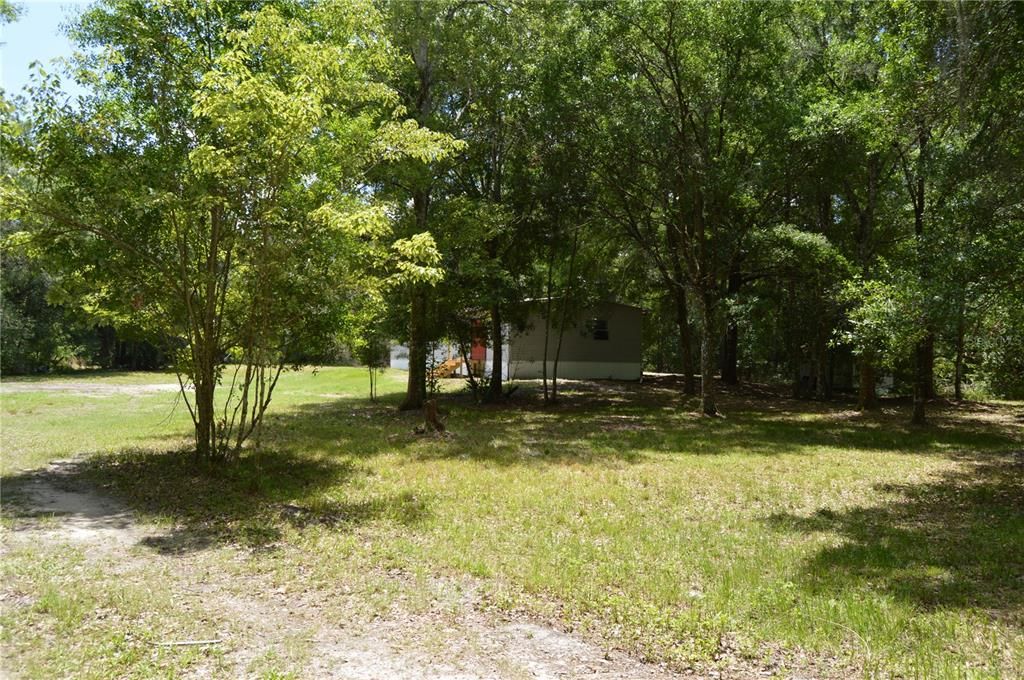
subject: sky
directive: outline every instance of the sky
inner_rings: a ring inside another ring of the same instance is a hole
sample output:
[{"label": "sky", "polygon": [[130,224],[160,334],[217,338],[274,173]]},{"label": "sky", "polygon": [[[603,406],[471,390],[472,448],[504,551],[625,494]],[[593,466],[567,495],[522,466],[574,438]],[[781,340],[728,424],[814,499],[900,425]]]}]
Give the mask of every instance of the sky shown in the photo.
[{"label": "sky", "polygon": [[[30,65],[34,60],[46,64],[55,58],[71,56],[72,46],[60,27],[67,19],[86,6],[86,0],[14,0],[22,11],[17,21],[0,27],[0,86],[10,95],[17,93],[29,82]],[[81,91],[72,83],[63,82],[64,89],[72,95]]]}]

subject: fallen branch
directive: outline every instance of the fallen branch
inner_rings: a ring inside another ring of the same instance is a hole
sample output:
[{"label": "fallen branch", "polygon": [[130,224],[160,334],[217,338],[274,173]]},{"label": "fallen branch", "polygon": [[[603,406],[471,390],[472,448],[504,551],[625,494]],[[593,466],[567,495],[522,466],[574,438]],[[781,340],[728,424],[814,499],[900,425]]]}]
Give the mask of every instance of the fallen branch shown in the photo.
[{"label": "fallen branch", "polygon": [[156,642],[149,642],[147,643],[156,646],[191,646],[212,645],[221,643],[223,639],[212,639],[210,640],[194,640],[178,641]]}]

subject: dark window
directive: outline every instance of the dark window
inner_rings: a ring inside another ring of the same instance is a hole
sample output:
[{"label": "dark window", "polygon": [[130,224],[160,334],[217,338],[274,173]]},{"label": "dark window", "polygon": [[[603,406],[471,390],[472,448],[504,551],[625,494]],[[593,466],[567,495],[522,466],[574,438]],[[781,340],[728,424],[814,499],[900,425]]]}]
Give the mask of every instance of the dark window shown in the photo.
[{"label": "dark window", "polygon": [[592,336],[594,340],[609,340],[609,333],[607,320],[601,319],[591,319],[588,325],[590,326]]}]

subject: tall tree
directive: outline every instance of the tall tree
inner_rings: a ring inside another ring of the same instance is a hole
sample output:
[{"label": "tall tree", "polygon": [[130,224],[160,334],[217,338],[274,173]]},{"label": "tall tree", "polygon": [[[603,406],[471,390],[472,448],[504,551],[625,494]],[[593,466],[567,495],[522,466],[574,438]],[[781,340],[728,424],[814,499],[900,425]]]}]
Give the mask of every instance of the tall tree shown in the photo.
[{"label": "tall tree", "polygon": [[[53,88],[35,91],[26,135],[5,137],[6,147],[34,181],[25,190],[5,186],[4,200],[16,209],[36,247],[70,274],[88,278],[103,304],[132,315],[169,345],[183,342],[178,360],[183,396],[195,423],[196,456],[220,460],[235,457],[262,420],[290,350],[334,335],[349,265],[346,246],[387,230],[386,214],[363,189],[367,170],[375,163],[408,155],[430,160],[444,152],[443,139],[395,116],[396,94],[376,77],[390,68],[391,52],[375,9],[363,2],[321,3],[310,8],[243,3],[210,5],[178,0],[156,3],[110,0],[85,12],[72,33],[92,53],[79,64],[79,76],[93,91],[74,108],[62,104]],[[395,255],[414,262],[427,244],[407,243]],[[219,403],[214,394],[222,381],[229,387]]]},{"label": "tall tree", "polygon": [[[664,234],[665,251],[642,235],[649,253],[667,252],[667,261],[661,266],[667,280],[690,291],[701,317],[701,411],[708,416],[718,414],[713,375],[719,348],[730,267],[742,251],[744,239],[758,221],[755,214],[760,207],[772,208],[777,190],[765,185],[765,163],[783,139],[788,122],[786,69],[788,54],[783,19],[789,8],[778,4],[725,2],[701,4],[665,3],[617,3],[606,7],[603,39],[609,47],[607,64],[617,76],[609,79],[609,99],[625,134],[612,145],[628,160],[626,173],[611,173],[608,190],[620,193],[619,206],[627,224],[638,224],[636,204],[643,206],[642,216],[659,215],[659,224],[648,227],[647,234]],[[646,165],[655,182],[629,182],[629,175]]]}]

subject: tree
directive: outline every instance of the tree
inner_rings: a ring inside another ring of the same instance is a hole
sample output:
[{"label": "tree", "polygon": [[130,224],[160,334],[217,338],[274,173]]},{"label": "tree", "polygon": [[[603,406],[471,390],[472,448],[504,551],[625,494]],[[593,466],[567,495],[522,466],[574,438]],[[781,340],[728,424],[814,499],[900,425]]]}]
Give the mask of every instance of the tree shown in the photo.
[{"label": "tree", "polygon": [[[30,230],[33,245],[70,275],[89,280],[100,304],[126,313],[168,344],[184,339],[177,360],[183,395],[194,423],[197,457],[218,460],[233,458],[261,423],[290,350],[328,341],[336,332],[355,261],[348,257],[362,240],[381,238],[388,230],[388,213],[365,188],[365,175],[375,164],[409,156],[429,160],[445,154],[444,138],[400,118],[399,98],[383,81],[394,62],[377,10],[362,1],[262,7],[262,3],[198,4],[180,0],[153,4],[112,0],[85,12],[72,34],[91,54],[78,63],[77,77],[93,89],[75,108],[61,102],[52,86],[34,91],[26,135],[5,137],[5,146],[33,182],[26,190],[6,185],[3,197]],[[395,265],[410,278],[430,274],[428,239],[396,243]],[[219,404],[214,394],[222,382],[228,387]]]},{"label": "tree", "polygon": [[79,343],[85,339],[71,311],[51,300],[57,288],[53,278],[28,256],[10,248],[5,248],[0,276],[0,309],[2,313],[3,341],[0,351],[0,369],[5,375],[36,372],[68,365],[77,356],[84,352]]},{"label": "tree", "polygon": [[[438,81],[444,78],[444,68],[455,55],[447,42],[455,37],[450,28],[451,19],[464,7],[462,2],[414,3],[388,2],[383,5],[387,32],[393,45],[403,56],[391,78],[404,106],[420,126],[443,130],[443,124],[438,115],[440,105],[436,90]],[[436,178],[442,170],[434,160],[413,158],[393,164],[376,182],[377,191],[394,199],[401,212],[398,220],[400,233],[404,236],[420,234],[435,237],[436,230],[432,216]],[[427,395],[427,349],[434,333],[430,311],[433,282],[412,280],[403,289],[408,304],[407,325],[405,331],[409,348],[409,369],[406,395],[400,408],[406,410],[422,408]]]},{"label": "tree", "polygon": [[461,298],[464,305],[486,313],[490,322],[487,337],[492,351],[492,370],[485,399],[494,403],[503,399],[503,351],[506,301],[516,301],[515,284],[508,275],[516,218],[509,205],[507,168],[518,144],[522,142],[521,120],[524,90],[524,76],[531,61],[530,32],[524,31],[527,15],[511,4],[470,3],[459,6],[447,16],[446,64],[443,77],[438,80],[436,92],[440,125],[464,143],[461,150],[439,178],[440,201],[456,201],[456,211],[471,220],[451,223],[445,235],[459,253],[450,264],[458,273],[447,293],[445,304]]},{"label": "tree", "polygon": [[[871,100],[860,104],[873,121],[869,133],[877,155],[887,154],[892,160],[894,199],[890,212],[894,223],[907,225],[903,230],[908,247],[895,247],[891,264],[902,269],[890,283],[904,287],[898,298],[916,300],[917,306],[907,310],[922,329],[913,352],[914,423],[924,423],[926,400],[934,396],[935,342],[947,319],[955,318],[959,364],[962,360],[963,304],[951,310],[946,301],[958,298],[958,290],[946,274],[950,269],[948,245],[955,243],[965,224],[978,225],[963,208],[972,201],[963,191],[964,184],[989,173],[989,164],[1014,146],[993,134],[994,128],[1007,133],[1019,127],[1019,105],[1007,102],[1006,92],[1020,91],[1020,62],[1009,57],[1011,43],[1020,36],[1020,11],[1010,3],[972,6],[891,2],[872,5],[860,15],[857,43],[860,51],[872,53],[876,76]],[[977,51],[989,52],[978,60]]]},{"label": "tree", "polygon": [[[690,290],[701,317],[701,411],[708,416],[718,414],[713,376],[722,328],[723,307],[730,271],[742,251],[745,237],[762,218],[756,215],[761,208],[776,209],[778,189],[765,180],[766,162],[784,139],[789,117],[785,71],[788,54],[783,20],[787,7],[768,3],[619,3],[608,7],[603,38],[608,44],[609,99],[615,121],[623,132],[612,145],[615,155],[634,159],[621,165],[626,171],[610,175],[609,192],[619,194],[619,214],[651,256],[667,253],[659,268],[675,288]],[[665,247],[651,240],[660,234]]]}]

